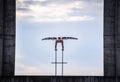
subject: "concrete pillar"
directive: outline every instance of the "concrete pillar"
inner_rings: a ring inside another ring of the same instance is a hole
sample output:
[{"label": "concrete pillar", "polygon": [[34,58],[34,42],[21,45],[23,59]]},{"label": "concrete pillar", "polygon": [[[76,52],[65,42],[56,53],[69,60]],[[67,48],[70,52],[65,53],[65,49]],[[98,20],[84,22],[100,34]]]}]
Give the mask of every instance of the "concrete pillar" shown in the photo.
[{"label": "concrete pillar", "polygon": [[116,40],[116,75],[119,76],[120,76],[120,0],[117,0],[116,3],[116,13],[115,17],[116,23],[116,30],[115,28],[116,32],[115,30]]},{"label": "concrete pillar", "polygon": [[104,8],[104,75],[107,76],[120,76],[120,12],[119,14],[120,10],[120,0],[104,0],[104,5],[105,3]]},{"label": "concrete pillar", "polygon": [[115,56],[116,58],[115,53],[116,55],[115,46],[115,0],[104,0],[104,75],[107,76],[114,76],[115,74],[116,67],[115,69],[116,66],[115,61]]},{"label": "concrete pillar", "polygon": [[3,0],[0,0],[0,77],[2,74],[2,61],[3,49]]},{"label": "concrete pillar", "polygon": [[3,76],[12,76],[14,75],[15,55],[15,12],[16,14],[15,9],[15,0],[0,0],[0,12],[1,10],[0,15],[1,16],[0,19],[1,19],[0,22],[0,30],[1,28],[0,33],[1,33],[0,36],[0,75]]}]

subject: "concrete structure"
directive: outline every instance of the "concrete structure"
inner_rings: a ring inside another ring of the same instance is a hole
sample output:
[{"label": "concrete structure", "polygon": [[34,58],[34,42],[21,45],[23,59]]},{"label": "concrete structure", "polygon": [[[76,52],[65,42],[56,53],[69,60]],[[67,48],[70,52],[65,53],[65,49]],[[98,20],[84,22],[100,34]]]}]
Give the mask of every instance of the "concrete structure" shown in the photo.
[{"label": "concrete structure", "polygon": [[52,76],[14,76],[15,54],[15,8],[15,0],[0,0],[0,77],[0,82],[120,82],[120,54],[119,56],[120,52],[120,0],[104,0],[104,76],[66,76],[56,76],[58,77]]},{"label": "concrete structure", "polygon": [[13,76],[14,74],[15,57],[15,0],[0,0],[0,76]]},{"label": "concrete structure", "polygon": [[107,76],[120,76],[120,54],[119,56],[120,52],[120,12],[119,14],[120,10],[120,0],[104,0],[104,75]]},{"label": "concrete structure", "polygon": [[[60,76],[54,77],[56,76],[16,76],[14,77],[4,77],[0,79],[0,82],[116,82],[115,79],[117,78],[113,77],[109,77],[95,76],[63,76],[65,77]],[[120,77],[119,80],[118,82],[120,81]]]}]

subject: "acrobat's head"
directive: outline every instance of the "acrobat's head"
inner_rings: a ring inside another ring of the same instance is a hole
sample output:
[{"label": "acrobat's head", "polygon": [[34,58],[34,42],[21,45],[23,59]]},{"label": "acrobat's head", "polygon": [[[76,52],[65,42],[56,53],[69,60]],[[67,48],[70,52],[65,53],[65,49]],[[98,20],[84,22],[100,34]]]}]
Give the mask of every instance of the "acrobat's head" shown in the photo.
[{"label": "acrobat's head", "polygon": [[61,39],[61,37],[58,37],[58,39]]}]

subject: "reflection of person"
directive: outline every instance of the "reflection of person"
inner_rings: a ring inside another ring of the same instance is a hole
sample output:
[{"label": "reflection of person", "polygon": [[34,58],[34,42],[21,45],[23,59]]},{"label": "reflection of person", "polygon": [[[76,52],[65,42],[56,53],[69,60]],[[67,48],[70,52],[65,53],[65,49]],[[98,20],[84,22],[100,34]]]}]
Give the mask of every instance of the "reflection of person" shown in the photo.
[{"label": "reflection of person", "polygon": [[59,36],[56,40],[55,45],[55,51],[57,51],[57,43],[61,43],[62,47],[62,51],[64,51],[64,48],[63,39],[60,37]]}]

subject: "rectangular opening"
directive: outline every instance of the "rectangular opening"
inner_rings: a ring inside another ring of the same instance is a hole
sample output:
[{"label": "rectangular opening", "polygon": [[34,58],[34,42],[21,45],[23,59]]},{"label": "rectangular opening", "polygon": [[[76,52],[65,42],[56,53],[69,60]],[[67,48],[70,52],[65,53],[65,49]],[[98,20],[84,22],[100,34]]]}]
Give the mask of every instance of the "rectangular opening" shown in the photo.
[{"label": "rectangular opening", "polygon": [[[103,76],[103,0],[58,0],[27,0],[17,0],[16,3],[17,8],[16,9],[16,52],[15,71],[15,75],[55,75],[55,65],[50,63],[55,61],[55,40],[48,40],[42,41],[41,39],[48,37],[75,37],[79,39],[77,40],[64,40],[64,61],[68,63],[64,65],[64,75],[81,76],[86,76],[90,75],[95,76]],[[58,44],[57,49],[57,51],[58,61],[61,62],[62,53],[60,44]],[[58,70],[57,75],[61,75],[61,64],[58,65]]]}]

